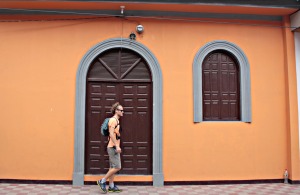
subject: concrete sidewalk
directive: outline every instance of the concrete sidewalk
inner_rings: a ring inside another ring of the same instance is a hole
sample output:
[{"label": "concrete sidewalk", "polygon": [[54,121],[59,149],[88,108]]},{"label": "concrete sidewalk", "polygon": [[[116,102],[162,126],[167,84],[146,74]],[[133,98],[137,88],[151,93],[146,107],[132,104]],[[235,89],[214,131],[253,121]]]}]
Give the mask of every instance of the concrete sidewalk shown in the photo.
[{"label": "concrete sidewalk", "polygon": [[[285,195],[289,194],[298,195],[300,194],[300,185],[282,184],[284,183],[275,183],[273,184],[243,184],[221,185],[179,185],[159,187],[147,186],[125,186],[119,185],[118,187],[124,191],[118,194],[139,195],[183,195],[192,194],[196,195],[206,194],[223,195],[246,194]],[[76,195],[91,194],[101,194],[100,188],[96,185],[86,185],[81,187],[69,185],[60,185],[38,184],[22,184],[0,183],[0,194],[8,194],[12,195],[16,194],[20,195],[25,194],[35,195],[56,194],[72,194]],[[113,192],[108,194],[114,194]]]}]

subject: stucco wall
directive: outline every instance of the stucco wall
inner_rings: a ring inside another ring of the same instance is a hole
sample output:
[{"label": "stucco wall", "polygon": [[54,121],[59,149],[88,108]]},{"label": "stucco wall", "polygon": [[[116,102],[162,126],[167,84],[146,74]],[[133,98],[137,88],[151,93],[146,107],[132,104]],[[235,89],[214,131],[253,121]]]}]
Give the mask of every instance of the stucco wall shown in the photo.
[{"label": "stucco wall", "polygon": [[[127,37],[139,22],[145,27],[145,33],[137,36],[137,40],[149,48],[160,63],[163,76],[163,166],[165,181],[237,180],[260,179],[275,179],[282,178],[284,169],[288,167],[290,157],[288,153],[289,120],[287,116],[287,75],[285,65],[284,38],[282,29],[274,27],[231,24],[157,20],[140,20],[101,19],[93,20],[0,23],[0,87],[1,93],[0,100],[0,130],[0,178],[11,179],[71,180],[73,168],[74,134],[75,90],[76,72],[81,59],[92,46],[109,38]],[[211,122],[193,123],[193,89],[192,66],[194,57],[200,48],[207,43],[215,40],[225,40],[235,44],[241,48],[248,58],[250,65],[252,108],[252,123],[232,122]],[[300,179],[299,175],[294,175],[294,179]]]}]

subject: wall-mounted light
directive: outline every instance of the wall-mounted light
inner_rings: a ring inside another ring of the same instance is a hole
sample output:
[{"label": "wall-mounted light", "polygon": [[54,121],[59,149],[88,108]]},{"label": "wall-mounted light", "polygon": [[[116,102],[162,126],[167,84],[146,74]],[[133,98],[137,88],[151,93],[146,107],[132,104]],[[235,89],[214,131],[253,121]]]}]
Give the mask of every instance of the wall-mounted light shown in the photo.
[{"label": "wall-mounted light", "polygon": [[138,25],[136,28],[136,32],[140,34],[143,33],[144,29],[145,28],[141,25]]},{"label": "wall-mounted light", "polygon": [[136,40],[136,36],[134,32],[131,32],[129,36],[130,39],[132,40]]},{"label": "wall-mounted light", "polygon": [[125,6],[120,6],[121,11],[121,15],[125,14],[124,13]]}]

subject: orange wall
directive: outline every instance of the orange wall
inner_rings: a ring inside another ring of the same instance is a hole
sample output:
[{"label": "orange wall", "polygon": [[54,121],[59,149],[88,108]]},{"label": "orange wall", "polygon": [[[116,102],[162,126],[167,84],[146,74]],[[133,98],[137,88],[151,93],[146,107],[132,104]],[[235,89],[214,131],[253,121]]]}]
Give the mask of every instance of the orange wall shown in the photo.
[{"label": "orange wall", "polygon": [[[142,43],[152,51],[160,63],[163,76],[163,168],[166,181],[275,179],[282,178],[284,169],[289,166],[289,125],[287,97],[287,75],[285,67],[285,59],[283,33],[281,28],[245,25],[153,20],[123,21],[123,31],[121,20],[116,19],[94,20],[0,23],[0,88],[1,92],[0,101],[0,130],[0,178],[11,179],[71,180],[73,169],[75,89],[76,72],[81,59],[92,46],[107,39],[122,36],[126,38],[139,22],[145,26],[145,34],[137,36],[137,41]],[[251,124],[239,122],[213,122],[193,123],[193,98],[192,65],[196,53],[203,45],[214,40],[224,40],[234,43],[242,49],[248,58],[250,65],[253,122]],[[294,174],[294,179],[300,180],[299,174]]]}]

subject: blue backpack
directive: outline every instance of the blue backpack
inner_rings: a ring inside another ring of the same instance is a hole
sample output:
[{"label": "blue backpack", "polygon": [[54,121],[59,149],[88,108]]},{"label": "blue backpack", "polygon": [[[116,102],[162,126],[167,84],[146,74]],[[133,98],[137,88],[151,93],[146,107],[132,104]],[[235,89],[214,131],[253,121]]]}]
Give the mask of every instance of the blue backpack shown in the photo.
[{"label": "blue backpack", "polygon": [[101,134],[104,136],[109,136],[109,129],[108,125],[110,118],[106,118],[103,122],[101,126]]}]

